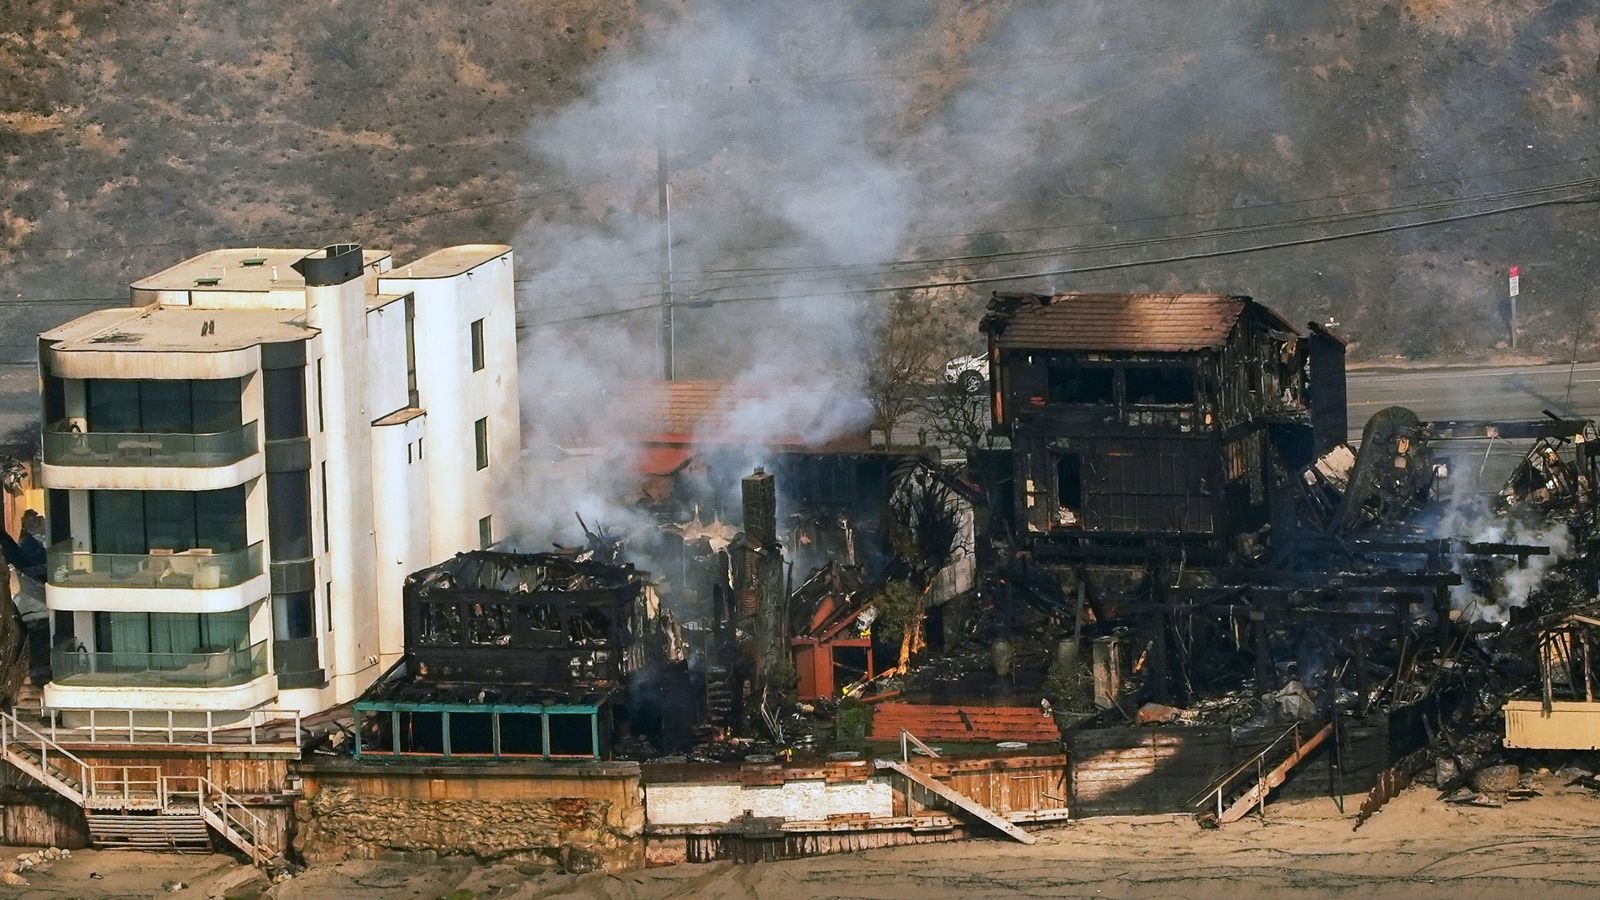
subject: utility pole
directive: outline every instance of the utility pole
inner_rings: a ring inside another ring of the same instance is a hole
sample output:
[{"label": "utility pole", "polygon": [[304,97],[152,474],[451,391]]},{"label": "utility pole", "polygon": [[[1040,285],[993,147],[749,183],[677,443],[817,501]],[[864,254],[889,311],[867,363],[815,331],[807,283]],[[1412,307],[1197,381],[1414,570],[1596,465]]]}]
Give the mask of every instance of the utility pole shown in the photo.
[{"label": "utility pole", "polygon": [[674,380],[674,303],[673,292],[671,216],[667,142],[665,126],[665,111],[667,84],[665,80],[658,80],[655,116],[655,134],[657,165],[661,331],[662,376],[665,381]]}]

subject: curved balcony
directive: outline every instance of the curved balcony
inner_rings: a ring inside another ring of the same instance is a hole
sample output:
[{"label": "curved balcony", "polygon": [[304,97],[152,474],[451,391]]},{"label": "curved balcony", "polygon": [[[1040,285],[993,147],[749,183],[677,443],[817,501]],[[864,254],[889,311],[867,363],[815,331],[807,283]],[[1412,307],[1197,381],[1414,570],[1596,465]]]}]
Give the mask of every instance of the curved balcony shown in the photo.
[{"label": "curved balcony", "polygon": [[52,680],[63,685],[103,687],[202,688],[226,687],[244,684],[267,674],[267,641],[263,640],[249,647],[205,652],[175,653],[125,651],[99,652],[56,650],[52,652]]},{"label": "curved balcony", "polygon": [[158,489],[203,490],[234,486],[265,471],[259,448],[257,422],[251,421],[231,430],[204,434],[138,432],[74,432],[58,421],[47,428],[42,437],[45,487],[60,489]]},{"label": "curved balcony", "polygon": [[239,550],[219,553],[203,549],[132,554],[97,553],[73,549],[67,541],[48,549],[47,601],[51,609],[80,609],[113,611],[178,612],[222,612],[242,609],[268,595],[270,584],[263,558],[263,545],[259,542]]}]

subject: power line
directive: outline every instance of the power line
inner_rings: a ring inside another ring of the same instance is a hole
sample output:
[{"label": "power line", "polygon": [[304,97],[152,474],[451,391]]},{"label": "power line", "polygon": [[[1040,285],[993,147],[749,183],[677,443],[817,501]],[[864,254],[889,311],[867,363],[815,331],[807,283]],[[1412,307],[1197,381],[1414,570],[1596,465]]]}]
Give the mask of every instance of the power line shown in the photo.
[{"label": "power line", "polygon": [[[704,302],[703,306],[729,303],[773,301],[944,289],[1128,269],[1234,256],[1302,246],[1307,246],[1449,224],[1549,206],[1586,204],[1600,202],[1600,193],[1588,196],[1551,198],[1485,210],[1322,236],[1294,239],[1240,247],[1187,253],[1152,259],[1087,265],[1018,274],[988,276],[887,286],[815,292],[724,298]],[[519,330],[627,314],[655,307],[648,305],[592,314],[517,325]]]},{"label": "power line", "polygon": [[[1600,187],[1600,179],[1589,178],[1531,188],[1412,203],[1266,223],[1087,244],[1057,246],[983,254],[899,260],[878,263],[834,266],[798,266],[785,269],[746,270],[745,274],[720,278],[685,279],[677,283],[702,288],[691,295],[696,298],[720,289],[758,287],[757,280],[781,279],[785,283],[827,280],[848,276],[861,277],[900,274],[905,267],[928,269],[953,264],[989,264],[1066,255],[1160,246],[1228,236],[1257,236],[1292,228],[1318,227],[1392,215],[1533,196],[1554,191]],[[573,309],[616,302],[614,297],[579,303],[544,307],[545,312],[561,309]],[[694,300],[701,305],[722,302],[715,298]],[[630,282],[610,286],[634,286]]]}]

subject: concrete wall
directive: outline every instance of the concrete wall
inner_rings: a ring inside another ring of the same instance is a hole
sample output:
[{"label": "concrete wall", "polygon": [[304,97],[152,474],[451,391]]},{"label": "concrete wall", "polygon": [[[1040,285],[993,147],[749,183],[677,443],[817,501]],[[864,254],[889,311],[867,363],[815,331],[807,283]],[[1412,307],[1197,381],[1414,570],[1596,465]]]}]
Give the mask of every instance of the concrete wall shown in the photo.
[{"label": "concrete wall", "polygon": [[387,670],[404,653],[403,586],[406,576],[430,564],[428,490],[428,470],[422,454],[425,450],[426,416],[420,414],[407,420],[373,427],[373,453],[374,517],[376,530],[378,613],[380,669]]},{"label": "concrete wall", "polygon": [[[520,427],[512,260],[510,250],[451,277],[407,278],[405,265],[379,281],[384,293],[414,293],[420,404],[427,412],[426,459],[429,471],[430,565],[479,545],[478,521],[491,515],[497,540],[503,532],[502,499],[516,477],[520,453]],[[481,418],[489,419],[489,468],[477,470],[473,423]],[[484,320],[485,366],[481,371],[472,371],[471,322]]]},{"label": "concrete wall", "polygon": [[725,823],[747,815],[802,820],[819,820],[834,816],[864,814],[876,817],[894,816],[894,787],[888,778],[875,778],[854,783],[829,783],[822,779],[786,782],[778,785],[705,784],[683,783],[645,785],[647,820],[651,826]]},{"label": "concrete wall", "polygon": [[[354,699],[378,673],[377,603],[373,509],[371,413],[367,406],[367,356],[364,283],[359,277],[337,286],[306,286],[307,323],[322,330],[322,397],[327,478],[314,492],[326,489],[324,504],[330,544],[326,567],[317,572],[331,587],[331,633],[324,642],[323,659],[332,689],[331,703]],[[313,480],[322,483],[320,470],[312,472]]]},{"label": "concrete wall", "polygon": [[368,348],[368,408],[375,420],[409,405],[405,314],[406,304],[404,300],[398,300],[366,312],[366,332]]}]

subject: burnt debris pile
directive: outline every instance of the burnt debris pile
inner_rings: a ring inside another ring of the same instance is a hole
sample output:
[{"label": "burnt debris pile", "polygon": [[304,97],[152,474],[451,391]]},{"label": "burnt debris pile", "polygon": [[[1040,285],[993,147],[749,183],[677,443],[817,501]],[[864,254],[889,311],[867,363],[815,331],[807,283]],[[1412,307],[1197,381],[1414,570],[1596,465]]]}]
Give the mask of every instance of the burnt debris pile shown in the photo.
[{"label": "burnt debris pile", "polygon": [[[1428,422],[1401,406],[1378,411],[1348,443],[1343,341],[1323,326],[1298,328],[1248,297],[1187,294],[996,294],[981,325],[989,340],[990,390],[970,400],[988,407],[997,446],[950,461],[931,448],[888,449],[845,434],[824,446],[679,443],[640,454],[639,527],[615,534],[584,524],[588,547],[551,554],[470,553],[411,577],[406,594],[407,688],[483,683],[484,697],[563,687],[596,712],[594,755],[719,760],[851,753],[920,736],[985,749],[1018,741],[1065,745],[1073,772],[1072,801],[1085,811],[1202,808],[1226,822],[1276,790],[1373,790],[1373,809],[1405,781],[1446,771],[1450,789],[1518,751],[1599,745],[1563,704],[1592,704],[1600,613],[1595,607],[1596,428],[1588,421]],[[1103,753],[1152,741],[1180,749],[1132,782],[1096,765]],[[1488,482],[1484,441],[1527,445],[1507,480]]]}]

